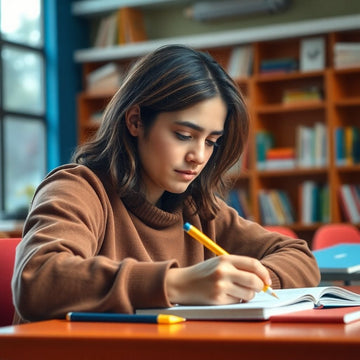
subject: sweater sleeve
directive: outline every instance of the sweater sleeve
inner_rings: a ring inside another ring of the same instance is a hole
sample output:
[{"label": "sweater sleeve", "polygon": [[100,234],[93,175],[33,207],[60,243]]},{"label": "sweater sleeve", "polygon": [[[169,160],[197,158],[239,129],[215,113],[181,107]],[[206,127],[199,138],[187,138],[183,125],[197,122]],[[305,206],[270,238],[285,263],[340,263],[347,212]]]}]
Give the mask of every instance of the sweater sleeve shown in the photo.
[{"label": "sweater sleeve", "polygon": [[108,232],[113,231],[112,218],[108,216],[109,200],[100,180],[85,167],[79,166],[67,171],[56,171],[49,175],[37,189],[24,229],[23,238],[17,249],[12,285],[17,316],[20,322],[42,320],[52,318],[63,318],[68,311],[118,312],[132,313],[135,308],[147,306],[171,306],[165,294],[164,281],[167,270],[173,266],[177,266],[176,261],[148,262],[141,262],[129,257],[119,261],[109,254],[116,251],[110,249],[116,247],[115,243],[106,244],[108,254],[102,255],[104,239],[109,237]]},{"label": "sweater sleeve", "polygon": [[273,288],[282,288],[305,287],[318,286],[320,279],[320,273],[315,259],[306,241],[301,239],[296,239],[274,232],[269,231],[257,223],[247,220],[239,216],[235,210],[227,206],[224,202],[220,202],[221,210],[217,219],[212,223],[213,229],[207,229],[222,247],[223,246],[230,253],[253,257],[259,259],[269,270],[272,281]]}]

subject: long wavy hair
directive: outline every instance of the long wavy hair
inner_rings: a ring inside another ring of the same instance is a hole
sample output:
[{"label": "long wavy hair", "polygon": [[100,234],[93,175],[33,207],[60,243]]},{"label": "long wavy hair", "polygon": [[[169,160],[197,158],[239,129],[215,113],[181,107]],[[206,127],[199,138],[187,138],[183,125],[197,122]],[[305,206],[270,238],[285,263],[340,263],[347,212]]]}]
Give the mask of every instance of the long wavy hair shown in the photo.
[{"label": "long wavy hair", "polygon": [[167,194],[174,200],[190,194],[197,213],[206,218],[213,218],[218,210],[216,194],[223,195],[226,188],[225,173],[238,161],[248,137],[249,121],[243,98],[236,84],[223,69],[209,54],[181,45],[168,45],[159,48],[138,60],[129,71],[121,86],[106,107],[100,127],[94,138],[79,146],[73,156],[73,161],[86,166],[95,171],[107,175],[121,197],[132,191],[141,191],[141,163],[138,155],[136,139],[130,134],[126,126],[125,115],[128,109],[135,105],[139,106],[142,124],[147,134],[159,113],[176,111],[188,108],[204,100],[218,96],[222,98],[227,107],[227,114],[224,127],[224,133],[204,169],[182,195]]}]

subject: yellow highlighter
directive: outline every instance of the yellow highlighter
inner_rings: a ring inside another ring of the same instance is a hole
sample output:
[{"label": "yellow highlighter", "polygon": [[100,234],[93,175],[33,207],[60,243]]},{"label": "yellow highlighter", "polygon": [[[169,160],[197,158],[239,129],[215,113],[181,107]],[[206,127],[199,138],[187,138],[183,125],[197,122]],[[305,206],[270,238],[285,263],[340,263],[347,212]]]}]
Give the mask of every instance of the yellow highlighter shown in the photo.
[{"label": "yellow highlighter", "polygon": [[[185,231],[186,232],[196,240],[198,241],[215,254],[219,256],[220,255],[228,255],[229,253],[217,244],[198,229],[194,226],[189,223],[186,222],[183,227]],[[271,287],[268,285],[264,285],[262,291],[274,297],[278,298],[278,297]]]}]

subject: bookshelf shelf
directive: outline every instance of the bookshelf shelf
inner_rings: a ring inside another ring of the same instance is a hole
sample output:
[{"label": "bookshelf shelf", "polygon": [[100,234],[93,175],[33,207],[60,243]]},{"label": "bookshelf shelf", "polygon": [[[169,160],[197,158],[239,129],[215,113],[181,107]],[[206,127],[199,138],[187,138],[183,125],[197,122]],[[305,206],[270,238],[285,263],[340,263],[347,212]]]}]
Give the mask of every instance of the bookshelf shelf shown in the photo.
[{"label": "bookshelf shelf", "polygon": [[307,176],[324,175],[328,172],[328,168],[326,167],[321,167],[316,168],[312,167],[313,168],[296,168],[292,169],[276,170],[259,170],[257,175],[261,178],[272,177],[280,177],[285,176],[289,178],[301,176]]},{"label": "bookshelf shelf", "polygon": [[[340,173],[351,173],[349,172],[359,173],[360,171],[360,164],[355,164],[353,165],[349,165],[339,166],[337,167],[337,171]],[[360,179],[359,180],[360,182]]]},{"label": "bookshelf shelf", "polygon": [[338,107],[360,107],[360,96],[359,96],[357,97],[356,97],[345,99],[338,100],[334,102],[334,105]]},{"label": "bookshelf shelf", "polygon": [[262,74],[254,75],[254,80],[258,82],[272,82],[270,83],[277,82],[292,81],[298,79],[303,80],[309,78],[322,78],[326,72],[322,71],[313,71],[304,73],[304,72],[295,71],[290,73],[282,74]]},{"label": "bookshelf shelf", "polygon": [[297,103],[285,105],[285,104],[266,105],[262,105],[258,107],[255,111],[259,114],[266,114],[285,113],[314,110],[324,110],[326,105],[324,101],[316,101],[306,102],[300,101]]}]

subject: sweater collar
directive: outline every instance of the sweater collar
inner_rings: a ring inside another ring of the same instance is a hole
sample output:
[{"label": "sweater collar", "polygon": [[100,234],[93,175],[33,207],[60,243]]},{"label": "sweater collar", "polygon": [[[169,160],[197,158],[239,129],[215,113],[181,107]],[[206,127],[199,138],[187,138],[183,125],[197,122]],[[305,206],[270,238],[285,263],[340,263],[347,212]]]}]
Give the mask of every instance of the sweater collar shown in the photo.
[{"label": "sweater collar", "polygon": [[182,210],[183,206],[181,204],[171,212],[165,211],[157,207],[145,199],[142,195],[138,193],[133,192],[121,198],[129,211],[130,211],[147,225],[156,228],[165,228],[173,225],[179,222],[182,218]]}]

